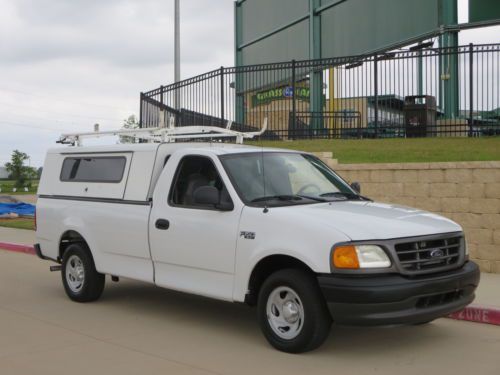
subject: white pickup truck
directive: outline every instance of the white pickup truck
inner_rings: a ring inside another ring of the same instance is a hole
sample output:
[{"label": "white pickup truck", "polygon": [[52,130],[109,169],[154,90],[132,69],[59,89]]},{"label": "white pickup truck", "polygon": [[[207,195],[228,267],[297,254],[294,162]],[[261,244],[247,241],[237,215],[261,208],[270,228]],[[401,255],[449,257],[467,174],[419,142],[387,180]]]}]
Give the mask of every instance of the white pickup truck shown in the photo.
[{"label": "white pickup truck", "polygon": [[38,192],[36,250],[39,257],[59,263],[65,292],[73,301],[86,302],[98,299],[103,292],[106,275],[136,279],[162,287],[223,300],[256,305],[261,328],[268,341],[280,351],[303,352],[319,347],[328,335],[331,323],[363,325],[422,324],[461,309],[472,301],[479,281],[478,266],[469,260],[462,228],[451,220],[413,208],[374,202],[363,196],[315,156],[306,153],[222,143],[151,143],[85,147],[60,147],[48,151]]}]

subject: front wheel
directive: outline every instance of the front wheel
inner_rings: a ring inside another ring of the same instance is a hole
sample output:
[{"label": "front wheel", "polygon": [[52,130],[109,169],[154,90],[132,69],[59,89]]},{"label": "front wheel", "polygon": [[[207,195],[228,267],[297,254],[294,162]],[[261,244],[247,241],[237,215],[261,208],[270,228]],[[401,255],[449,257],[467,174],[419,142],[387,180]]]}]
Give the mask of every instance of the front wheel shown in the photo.
[{"label": "front wheel", "polygon": [[282,351],[292,353],[299,353],[312,350],[320,346],[328,336],[331,324],[331,318],[322,295],[313,276],[304,271],[296,269],[288,269],[278,271],[270,276],[264,283],[260,291],[257,308],[260,325],[264,335],[271,345]]},{"label": "front wheel", "polygon": [[105,275],[98,273],[91,255],[87,248],[80,244],[71,244],[66,250],[63,255],[61,275],[65,291],[70,299],[77,302],[88,302],[96,300],[100,297],[104,289],[105,281]]}]

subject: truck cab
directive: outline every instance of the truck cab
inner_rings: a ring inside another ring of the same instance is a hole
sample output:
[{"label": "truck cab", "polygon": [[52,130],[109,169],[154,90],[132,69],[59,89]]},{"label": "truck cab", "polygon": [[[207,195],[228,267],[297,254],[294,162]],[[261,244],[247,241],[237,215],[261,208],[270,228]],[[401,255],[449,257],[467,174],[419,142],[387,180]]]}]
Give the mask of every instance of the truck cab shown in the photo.
[{"label": "truck cab", "polygon": [[38,192],[36,249],[40,258],[59,263],[63,285],[68,297],[77,302],[91,302],[101,297],[107,275],[144,281],[161,287],[223,300],[256,306],[260,325],[266,339],[279,350],[296,353],[316,349],[327,337],[332,323],[358,325],[423,324],[458,310],[472,302],[479,279],[479,268],[468,259],[466,241],[461,227],[449,219],[410,207],[374,202],[354,188],[314,155],[302,152],[214,142],[162,142],[88,147],[59,147],[48,151]]}]

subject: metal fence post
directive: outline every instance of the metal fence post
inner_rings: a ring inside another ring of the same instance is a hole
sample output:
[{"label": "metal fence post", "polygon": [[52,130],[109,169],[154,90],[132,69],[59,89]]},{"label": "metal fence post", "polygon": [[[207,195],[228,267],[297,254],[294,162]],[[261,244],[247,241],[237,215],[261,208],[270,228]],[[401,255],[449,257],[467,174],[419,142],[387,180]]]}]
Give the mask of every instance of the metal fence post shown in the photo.
[{"label": "metal fence post", "polygon": [[473,56],[473,45],[471,42],[469,45],[469,107],[470,105],[469,112],[469,137],[473,137]]},{"label": "metal fence post", "polygon": [[[292,128],[292,139],[295,139],[296,119],[296,81],[296,60],[292,60]],[[290,134],[287,135],[290,137]]]},{"label": "metal fence post", "polygon": [[375,138],[378,138],[378,111],[379,107],[378,98],[378,55],[375,55],[374,58],[374,99],[375,103],[374,112],[374,116]]},{"label": "metal fence post", "polygon": [[143,126],[143,103],[144,93],[142,92],[140,92],[140,101],[139,124],[139,128],[142,128]]},{"label": "metal fence post", "polygon": [[164,127],[165,125],[165,120],[164,101],[164,87],[162,84],[160,87],[160,106],[158,114],[159,117],[158,122],[156,125],[160,127]]},{"label": "metal fence post", "polygon": [[220,92],[221,108],[220,106],[221,114],[221,118],[224,123],[225,117],[225,109],[224,105],[225,99],[224,80],[224,68],[225,67],[221,66],[220,71]]}]

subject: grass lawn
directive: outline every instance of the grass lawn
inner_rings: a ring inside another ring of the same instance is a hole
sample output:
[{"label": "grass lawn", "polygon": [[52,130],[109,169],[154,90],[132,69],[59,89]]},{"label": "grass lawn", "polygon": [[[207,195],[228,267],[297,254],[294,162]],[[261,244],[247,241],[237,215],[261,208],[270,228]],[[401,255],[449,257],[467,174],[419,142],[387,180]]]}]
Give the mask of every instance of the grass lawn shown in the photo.
[{"label": "grass lawn", "polygon": [[28,192],[25,192],[24,189],[17,189],[18,191],[13,193],[12,189],[13,189],[15,185],[15,181],[11,180],[0,180],[0,195],[4,194],[5,195],[15,195],[32,194],[36,194],[37,188],[38,188],[39,180],[32,180],[31,183],[31,187],[30,187]]},{"label": "grass lawn", "polygon": [[16,219],[0,219],[0,227],[5,227],[17,229],[22,229],[33,230],[35,229],[34,224],[34,219],[28,218],[18,218]]},{"label": "grass lawn", "polygon": [[479,138],[425,138],[401,139],[326,140],[322,139],[317,140],[279,141],[245,142],[253,145],[301,150],[309,152],[332,152],[334,158],[338,159],[340,163],[388,163],[411,162],[436,162],[459,161],[485,161],[500,160],[500,137],[483,137]]}]

